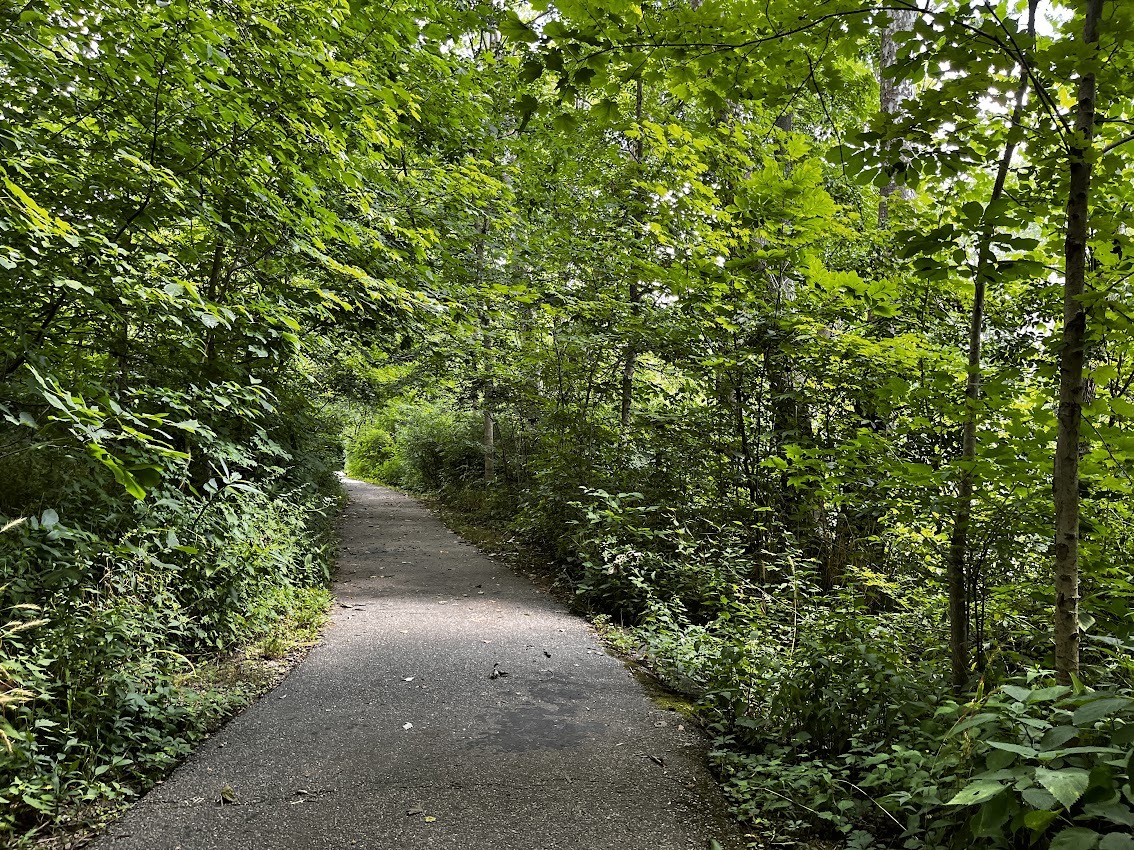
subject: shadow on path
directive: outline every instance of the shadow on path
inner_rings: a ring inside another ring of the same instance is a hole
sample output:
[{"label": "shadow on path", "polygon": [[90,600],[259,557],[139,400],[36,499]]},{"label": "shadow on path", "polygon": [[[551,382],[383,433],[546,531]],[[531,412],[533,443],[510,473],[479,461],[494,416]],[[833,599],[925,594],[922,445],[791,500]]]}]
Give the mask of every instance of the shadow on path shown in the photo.
[{"label": "shadow on path", "polygon": [[[350,502],[343,519],[335,608],[323,642],[277,688],[214,736],[94,845],[99,850],[209,850],[317,848],[377,848],[397,850],[705,850],[713,837],[728,849],[743,845],[705,768],[705,740],[681,726],[681,718],[654,705],[624,665],[604,653],[590,627],[532,584],[463,542],[413,500],[387,490],[347,479]],[[216,803],[225,785],[235,790],[237,805]]]}]

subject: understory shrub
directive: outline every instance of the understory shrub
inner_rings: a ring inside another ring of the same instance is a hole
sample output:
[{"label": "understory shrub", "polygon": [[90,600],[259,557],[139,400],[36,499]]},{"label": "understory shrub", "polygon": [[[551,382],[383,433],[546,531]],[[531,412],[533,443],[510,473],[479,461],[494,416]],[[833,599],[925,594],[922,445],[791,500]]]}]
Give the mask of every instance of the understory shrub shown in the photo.
[{"label": "understory shrub", "polygon": [[484,455],[481,445],[481,426],[474,414],[455,411],[452,407],[440,404],[403,405],[385,413],[375,422],[369,424],[347,440],[347,474],[417,491],[457,490],[467,483],[483,477]]},{"label": "understory shrub", "polygon": [[1134,850],[1134,691],[1119,687],[1084,688],[1054,685],[1048,675],[1038,675],[1007,685],[967,707],[966,715],[948,732],[947,739],[970,751],[969,763],[974,767],[966,785],[947,802],[948,807],[970,813],[964,836],[985,846],[1009,848],[1047,843],[1055,850]]},{"label": "understory shrub", "polygon": [[370,479],[379,479],[382,475],[384,466],[394,457],[394,441],[385,424],[375,423],[368,425],[355,434],[348,443],[345,466],[346,473],[352,477],[365,480]]},{"label": "understory shrub", "polygon": [[[695,700],[715,742],[710,755],[736,811],[768,843],[796,844],[816,837],[850,848],[941,850],[976,846],[1014,850],[1132,850],[1130,648],[1087,638],[1094,679],[1113,685],[1056,689],[1047,673],[1028,668],[1051,641],[1041,620],[1048,604],[1033,587],[1008,583],[989,590],[978,651],[984,675],[975,693],[956,694],[950,680],[944,583],[935,565],[919,567],[935,534],[902,527],[899,542],[908,569],[883,573],[872,564],[846,563],[837,575],[764,510],[745,517],[731,508],[716,511],[703,492],[676,493],[678,470],[660,471],[643,448],[598,428],[561,433],[557,424],[505,428],[497,442],[497,482],[483,486],[479,417],[440,404],[399,407],[386,480],[435,493],[466,514],[496,522],[557,560],[582,607],[593,613],[619,648],[642,658],[670,687]],[[354,451],[382,455],[388,444],[363,430]],[[882,552],[884,540],[865,540],[860,551]],[[523,466],[503,462],[518,455],[527,459]]]},{"label": "understory shrub", "polygon": [[268,481],[219,488],[196,499],[171,492],[133,506],[130,530],[118,539],[81,528],[82,519],[48,509],[37,516],[10,522],[0,538],[0,615],[8,622],[0,630],[0,838],[33,834],[40,826],[82,816],[82,807],[98,807],[136,794],[187,754],[193,742],[249,697],[238,685],[218,690],[194,673],[198,666],[271,633],[276,623],[287,617],[310,618],[327,600],[312,593],[328,583],[335,542],[333,528],[340,497],[325,478],[321,488]]}]

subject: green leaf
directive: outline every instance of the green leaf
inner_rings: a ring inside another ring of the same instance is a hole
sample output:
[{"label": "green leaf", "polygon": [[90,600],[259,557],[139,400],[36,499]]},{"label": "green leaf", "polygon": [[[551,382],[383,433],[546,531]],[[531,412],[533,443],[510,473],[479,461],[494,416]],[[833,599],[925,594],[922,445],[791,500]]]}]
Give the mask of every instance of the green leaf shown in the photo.
[{"label": "green leaf", "polygon": [[1116,414],[1125,418],[1134,418],[1134,403],[1120,397],[1112,397],[1109,402],[1111,410]]},{"label": "green leaf", "polygon": [[1004,790],[1005,786],[1000,783],[987,780],[977,780],[969,785],[948,801],[947,805],[958,805],[963,806],[979,804],[991,799]]},{"label": "green leaf", "polygon": [[1036,767],[1035,779],[1055,797],[1066,809],[1070,809],[1086,791],[1089,785],[1089,775],[1088,771],[1076,768],[1065,768],[1054,770],[1042,767]]},{"label": "green leaf", "polygon": [[157,486],[161,481],[161,468],[151,464],[140,464],[131,466],[129,470],[137,482],[145,490],[149,490]]},{"label": "green leaf", "polygon": [[1031,690],[1024,687],[1012,685],[1005,685],[1001,687],[1002,691],[1014,700],[1018,702],[1026,702],[1032,694]]},{"label": "green leaf", "polygon": [[993,741],[989,741],[988,745],[997,749],[1023,756],[1029,758],[1034,758],[1038,753],[1034,748],[1015,744]]},{"label": "green leaf", "polygon": [[1058,726],[1051,729],[1046,732],[1040,742],[1039,747],[1042,750],[1053,750],[1061,747],[1069,741],[1075,738],[1081,733],[1080,729],[1074,726]]},{"label": "green leaf", "polygon": [[579,123],[577,118],[571,113],[562,113],[552,118],[552,126],[558,131],[564,133],[574,132],[578,127]]},{"label": "green leaf", "polygon": [[1098,845],[1099,850],[1134,850],[1134,838],[1128,833],[1111,832],[1104,836],[1101,840]]},{"label": "green leaf", "polygon": [[1030,704],[1051,701],[1061,698],[1071,692],[1071,688],[1064,686],[1059,685],[1032,690],[1026,701]]},{"label": "green leaf", "polygon": [[525,62],[520,71],[518,77],[521,82],[527,83],[531,83],[537,80],[543,73],[545,65],[537,59],[533,59]]},{"label": "green leaf", "polygon": [[532,28],[522,21],[515,12],[509,12],[500,24],[500,32],[507,39],[527,43],[538,41],[539,36]]},{"label": "green leaf", "polygon": [[1090,725],[1110,715],[1134,706],[1134,700],[1120,697],[1098,699],[1083,705],[1074,712],[1073,721],[1078,726]]},{"label": "green leaf", "polygon": [[1024,817],[1024,822],[1026,827],[1036,832],[1042,832],[1058,817],[1059,813],[1055,811],[1040,810],[1027,812]]},{"label": "green leaf", "polygon": [[534,96],[530,94],[525,94],[516,101],[516,108],[517,112],[523,115],[529,115],[537,111],[540,106],[540,101]]},{"label": "green leaf", "polygon": [[1030,787],[1021,792],[1022,798],[1031,806],[1036,809],[1043,810],[1051,809],[1059,803],[1056,799],[1049,791],[1041,787]]},{"label": "green leaf", "polygon": [[1050,846],[1050,850],[1093,850],[1098,847],[1100,836],[1095,830],[1079,827],[1071,827],[1063,830],[1054,837]]},{"label": "green leaf", "polygon": [[1117,801],[1104,804],[1089,804],[1084,807],[1084,814],[1092,818],[1101,818],[1113,824],[1134,828],[1134,811],[1127,805]]},{"label": "green leaf", "polygon": [[[995,713],[986,712],[978,714],[964,720],[952,727],[945,737],[948,738],[967,730],[984,724],[991,720],[998,720],[1000,715]],[[782,458],[774,457],[769,459],[769,461],[779,460],[782,464]],[[785,463],[783,468],[787,468]]]},{"label": "green leaf", "polygon": [[603,99],[594,104],[591,108],[591,114],[598,120],[605,123],[616,123],[619,119],[621,114],[618,104],[612,100],[607,99]]}]

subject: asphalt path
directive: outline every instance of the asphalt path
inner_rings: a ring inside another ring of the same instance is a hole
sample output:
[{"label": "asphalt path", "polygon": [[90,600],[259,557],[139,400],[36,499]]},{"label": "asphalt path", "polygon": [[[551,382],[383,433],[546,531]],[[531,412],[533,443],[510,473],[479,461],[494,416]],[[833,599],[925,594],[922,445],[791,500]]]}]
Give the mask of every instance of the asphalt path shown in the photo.
[{"label": "asphalt path", "polygon": [[107,831],[94,845],[99,850],[290,850],[296,848],[419,850],[707,850],[715,838],[727,850],[744,846],[705,767],[706,741],[682,716],[656,706],[623,663],[605,653],[592,627],[532,583],[458,538],[418,503],[395,492],[348,479],[334,612],[321,644],[271,692],[203,744],[192,757]]}]

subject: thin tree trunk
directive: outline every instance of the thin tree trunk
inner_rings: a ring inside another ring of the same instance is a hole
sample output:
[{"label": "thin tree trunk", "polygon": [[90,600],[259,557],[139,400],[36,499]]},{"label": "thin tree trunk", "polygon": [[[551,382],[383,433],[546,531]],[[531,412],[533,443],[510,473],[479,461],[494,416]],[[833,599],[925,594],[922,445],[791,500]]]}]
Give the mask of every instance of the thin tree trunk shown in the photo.
[{"label": "thin tree trunk", "polygon": [[[1054,580],[1056,598],[1054,632],[1056,677],[1061,684],[1070,684],[1079,671],[1079,593],[1078,558],[1080,507],[1079,496],[1079,460],[1084,383],[1084,352],[1087,324],[1086,310],[1082,302],[1085,286],[1092,164],[1090,155],[1093,141],[1096,105],[1096,81],[1094,71],[1088,70],[1079,78],[1074,138],[1071,143],[1069,162],[1070,178],[1066,222],[1064,286],[1064,326],[1061,346],[1057,437],[1053,476],[1053,500],[1056,514]],[[1083,41],[1092,48],[1088,61],[1093,60],[1097,49],[1104,0],[1086,0]]]},{"label": "thin tree trunk", "polygon": [[[633,402],[633,385],[637,362],[638,353],[636,344],[632,341],[627,344],[624,357],[621,380],[620,426],[623,432],[627,430],[630,424]],[[640,312],[640,290],[636,281],[631,281],[628,294],[632,317],[637,317]]]},{"label": "thin tree trunk", "polygon": [[[629,427],[633,402],[633,385],[638,355],[636,343],[631,339],[625,349],[621,382],[620,425],[624,434]],[[634,146],[633,154],[636,166],[640,170],[644,154],[644,137],[642,130],[644,91],[642,79],[638,78],[636,88],[635,120],[638,131]],[[631,279],[629,287],[629,302],[632,319],[640,316],[641,289],[637,280]],[[641,222],[640,200],[635,191],[634,209],[631,215],[632,221]],[[631,328],[632,335],[637,331]]]},{"label": "thin tree trunk", "polygon": [[486,484],[492,484],[495,479],[494,417],[491,409],[487,406],[490,401],[486,392],[485,407],[483,414],[483,435],[484,457],[484,479]]},{"label": "thin tree trunk", "polygon": [[[796,443],[808,447],[815,445],[810,406],[801,396],[801,386],[791,360],[791,344],[789,340],[777,338],[769,341],[764,351],[764,363],[767,380],[772,432],[771,439],[776,451],[783,453],[787,444]],[[824,510],[816,487],[797,488],[788,483],[789,476],[785,471],[780,478],[781,505],[786,527],[795,536],[804,552],[811,550],[823,523]],[[777,272],[766,268],[769,295],[773,303],[772,315],[785,334],[789,324],[785,315],[795,298],[795,285],[790,275],[791,269],[785,262]],[[775,126],[787,134],[794,131],[794,113],[787,111],[776,117]],[[791,174],[791,164],[785,159],[783,166],[785,177]],[[778,152],[784,154],[783,145],[777,145]]]},{"label": "thin tree trunk", "polygon": [[[974,467],[977,451],[978,408],[981,395],[982,338],[986,287],[992,276],[994,223],[990,220],[985,223],[980,234],[974,280],[974,296],[970,324],[962,447],[954,523],[950,539],[947,570],[948,575],[951,667],[953,686],[959,692],[965,688],[969,676],[970,658],[969,607],[971,599],[967,582],[968,538],[970,529],[976,477]],[[1002,199],[1017,143],[1028,82],[1027,69],[1022,69],[1007,139],[990,196],[990,207]],[[1035,11],[1038,0],[1031,0],[1029,7],[1029,32],[1034,32]]]},{"label": "thin tree trunk", "polygon": [[[482,399],[483,421],[483,434],[482,447],[484,455],[484,482],[491,485],[495,478],[495,462],[494,425],[492,409],[493,395],[492,369],[493,347],[489,327],[489,317],[483,313],[480,317],[481,325],[482,348],[484,353]],[[474,250],[476,261],[476,277],[478,290],[482,291],[485,271],[485,243],[487,238],[488,222],[488,215],[482,215],[475,227],[477,238]]]},{"label": "thin tree trunk", "polygon": [[737,377],[733,390],[735,425],[740,440],[741,462],[741,468],[744,476],[744,480],[750,503],[755,503],[757,494],[756,483],[752,461],[750,442],[746,425],[746,395],[743,390],[742,381]]},{"label": "thin tree trunk", "polygon": [[[895,64],[897,45],[894,37],[897,33],[911,30],[916,19],[916,11],[908,10],[890,10],[890,22],[883,30],[880,36],[879,65],[878,75],[880,102],[880,111],[885,115],[892,116],[897,114],[900,110],[902,102],[912,96],[912,86],[907,82],[896,81],[887,74],[887,70]],[[899,191],[896,182],[892,179],[881,189],[878,212],[878,226],[885,226],[889,216],[889,198]]]}]

